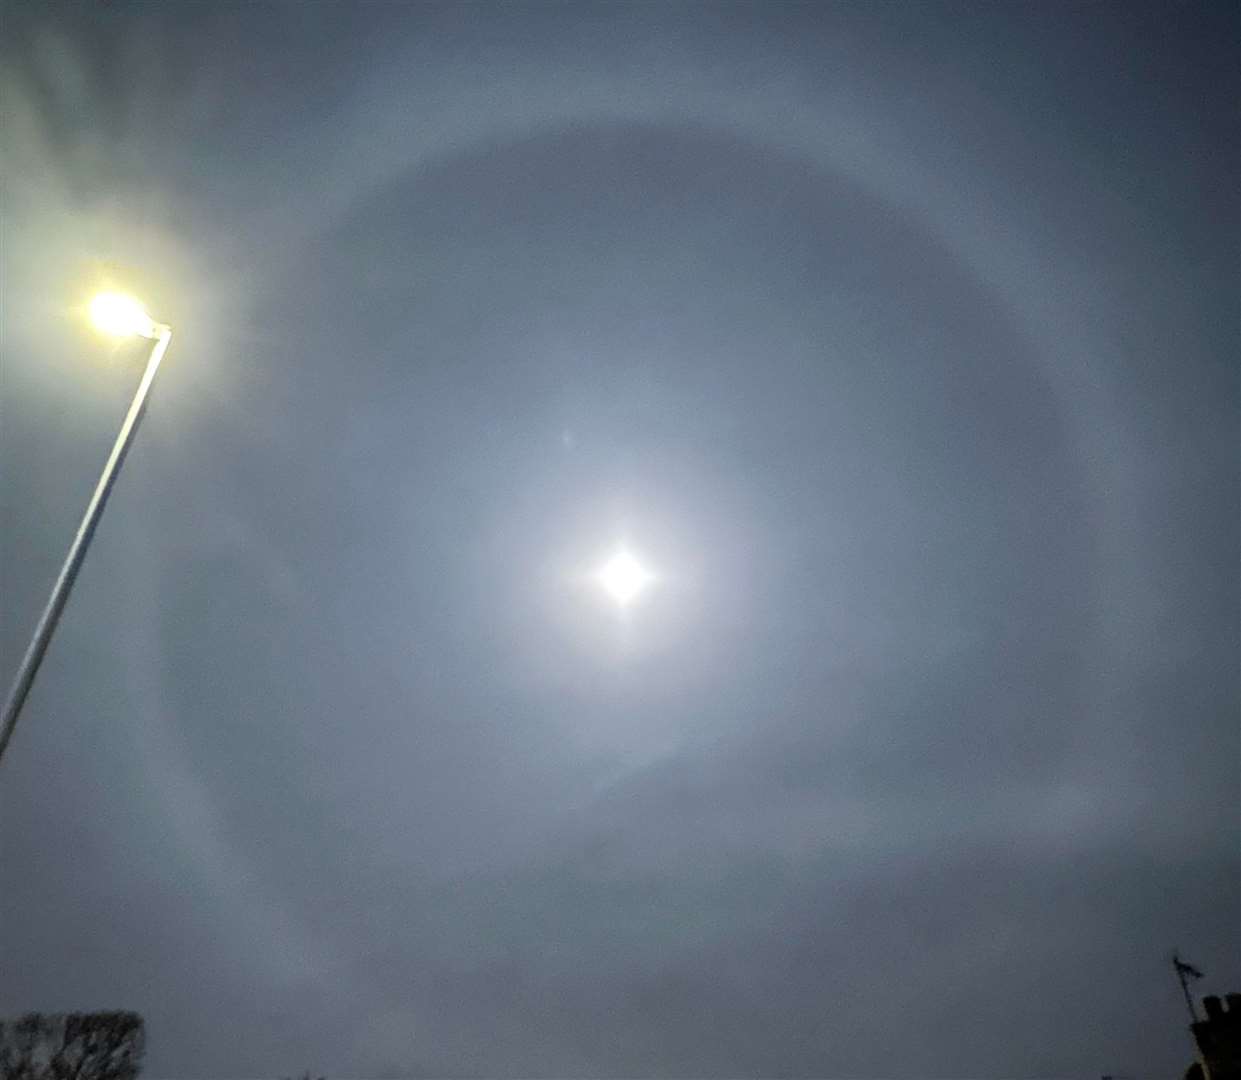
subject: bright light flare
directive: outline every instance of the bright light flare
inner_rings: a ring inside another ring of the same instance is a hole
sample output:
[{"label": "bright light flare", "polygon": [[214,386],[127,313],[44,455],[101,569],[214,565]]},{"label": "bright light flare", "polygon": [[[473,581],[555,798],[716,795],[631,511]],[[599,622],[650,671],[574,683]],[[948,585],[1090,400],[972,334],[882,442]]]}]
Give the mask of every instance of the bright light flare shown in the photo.
[{"label": "bright light flare", "polygon": [[597,574],[597,581],[619,606],[627,607],[635,601],[654,580],[654,576],[629,553],[622,550],[612,557]]},{"label": "bright light flare", "polygon": [[107,292],[97,295],[91,302],[89,310],[91,320],[96,329],[111,336],[122,337],[137,335],[145,337],[156,337],[156,326],[136,298],[122,293]]}]

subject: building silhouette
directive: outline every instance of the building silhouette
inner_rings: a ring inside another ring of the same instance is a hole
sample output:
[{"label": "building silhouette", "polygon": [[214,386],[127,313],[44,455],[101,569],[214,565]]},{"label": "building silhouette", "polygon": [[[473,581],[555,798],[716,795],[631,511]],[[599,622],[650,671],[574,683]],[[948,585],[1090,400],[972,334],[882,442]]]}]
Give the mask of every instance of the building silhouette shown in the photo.
[{"label": "building silhouette", "polygon": [[1241,1080],[1241,993],[1226,994],[1223,1001],[1216,995],[1205,996],[1202,1000],[1206,1018],[1192,1022],[1191,1029],[1198,1051],[1198,1060],[1186,1071],[1185,1080]]}]

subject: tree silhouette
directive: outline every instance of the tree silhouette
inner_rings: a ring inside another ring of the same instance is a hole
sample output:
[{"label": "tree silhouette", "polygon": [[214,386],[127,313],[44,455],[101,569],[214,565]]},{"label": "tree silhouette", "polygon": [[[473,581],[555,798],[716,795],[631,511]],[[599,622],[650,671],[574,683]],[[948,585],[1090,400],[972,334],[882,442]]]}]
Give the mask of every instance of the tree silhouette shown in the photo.
[{"label": "tree silhouette", "polygon": [[0,1021],[0,1080],[135,1080],[141,1068],[145,1044],[145,1023],[138,1013],[126,1011],[105,1011],[101,1012],[48,1014],[32,1012],[12,1021]]}]

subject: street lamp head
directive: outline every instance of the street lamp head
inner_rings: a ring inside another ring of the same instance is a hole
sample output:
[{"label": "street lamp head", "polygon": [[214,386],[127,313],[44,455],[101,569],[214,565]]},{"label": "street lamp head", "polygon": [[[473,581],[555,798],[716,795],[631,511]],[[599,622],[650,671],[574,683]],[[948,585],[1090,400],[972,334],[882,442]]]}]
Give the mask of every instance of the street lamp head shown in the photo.
[{"label": "street lamp head", "polygon": [[123,337],[135,335],[150,338],[158,337],[161,329],[147,314],[141,304],[132,296],[114,292],[99,293],[90,303],[90,320],[99,331],[112,336]]}]

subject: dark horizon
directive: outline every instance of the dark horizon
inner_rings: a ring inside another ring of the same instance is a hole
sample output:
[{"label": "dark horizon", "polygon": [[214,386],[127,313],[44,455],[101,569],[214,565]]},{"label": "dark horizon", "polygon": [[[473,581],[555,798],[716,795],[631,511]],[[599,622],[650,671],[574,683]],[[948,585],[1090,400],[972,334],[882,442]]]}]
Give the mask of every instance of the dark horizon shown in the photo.
[{"label": "dark horizon", "polygon": [[146,1017],[149,1077],[315,1076],[1180,1077],[1193,1056],[1170,950],[1202,967],[1195,993],[1241,990],[1241,214],[1241,11],[1234,4],[169,5],[0,4],[0,282],[0,679],[8,686],[134,388],[143,347],[106,344],[84,327],[83,305],[101,283],[130,289],[176,332],[147,413],[0,773],[0,1014],[123,1007]]}]

